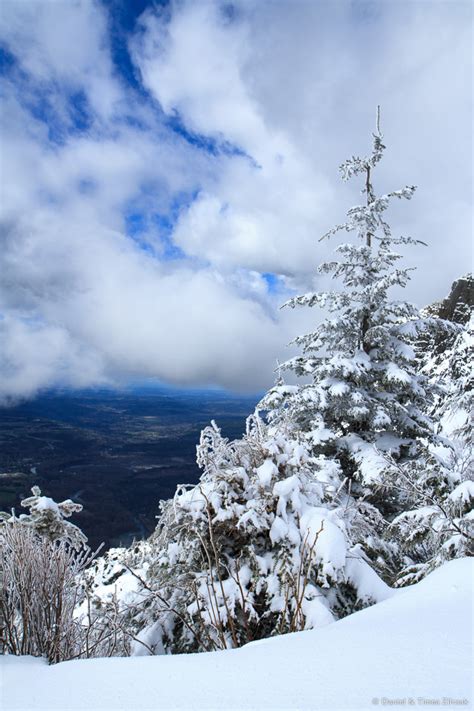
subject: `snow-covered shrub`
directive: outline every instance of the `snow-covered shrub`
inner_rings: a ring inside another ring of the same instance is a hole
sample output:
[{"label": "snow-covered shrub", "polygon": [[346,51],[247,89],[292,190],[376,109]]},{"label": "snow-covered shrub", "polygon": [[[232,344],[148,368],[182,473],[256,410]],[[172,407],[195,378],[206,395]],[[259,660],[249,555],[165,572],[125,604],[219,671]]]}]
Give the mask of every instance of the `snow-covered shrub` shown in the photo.
[{"label": "snow-covered shrub", "polygon": [[30,509],[30,514],[18,516],[3,513],[0,519],[0,648],[3,653],[44,656],[51,662],[57,662],[77,656],[80,652],[83,629],[74,616],[74,611],[83,594],[78,578],[89,562],[92,554],[86,544],[86,538],[78,528],[64,519],[83,507],[69,500],[58,504],[48,497],[43,497],[38,487],[33,487],[33,496],[23,501],[22,505]]},{"label": "snow-covered shrub", "polygon": [[58,540],[65,540],[72,549],[79,550],[86,545],[87,539],[83,532],[76,526],[66,519],[71,517],[75,513],[80,512],[83,508],[81,504],[76,503],[69,499],[59,503],[48,497],[42,495],[39,486],[32,486],[32,495],[21,502],[22,507],[30,509],[28,514],[21,514],[18,519],[22,525],[30,527],[41,537],[52,542]]},{"label": "snow-covered shrub", "polygon": [[150,540],[152,555],[137,595],[137,619],[142,628],[139,636],[155,653],[198,651],[236,647],[253,640],[287,632],[320,626],[385,596],[388,588],[369,566],[360,547],[352,545],[347,523],[340,508],[331,503],[340,484],[339,469],[322,457],[315,460],[301,443],[267,427],[258,416],[249,418],[246,435],[240,440],[228,442],[214,423],[203,431],[198,449],[198,462],[203,471],[199,484],[190,488],[180,487],[172,501],[164,502],[156,533]]},{"label": "snow-covered shrub", "polygon": [[153,547],[148,540],[135,542],[128,548],[114,548],[107,551],[103,556],[95,558],[84,573],[82,579],[86,594],[76,612],[88,634],[88,647],[84,646],[84,656],[128,656],[133,645],[138,652],[153,653],[146,642],[141,640],[137,636],[142,627],[141,620],[148,603],[142,589],[142,583],[152,559]]},{"label": "snow-covered shrub", "polygon": [[[417,582],[446,561],[454,558],[474,555],[474,482],[472,478],[462,481],[453,487],[449,477],[445,479],[447,485],[444,495],[432,491],[432,486],[421,477],[414,483],[416,507],[403,512],[392,521],[391,527],[399,538],[401,551],[404,555],[404,565],[397,578],[396,585],[401,586]],[[439,479],[435,487],[439,489]]]},{"label": "snow-covered shrub", "polygon": [[434,412],[441,440],[437,445],[431,445],[433,465],[428,469],[419,466],[416,478],[401,465],[399,472],[399,485],[408,495],[406,510],[399,514],[391,524],[392,533],[398,536],[399,546],[404,558],[404,563],[396,582],[397,586],[416,582],[447,560],[457,557],[474,555],[474,462],[472,421],[474,384],[472,361],[474,346],[473,330],[474,320],[466,311],[467,306],[461,311],[465,322],[455,336],[443,342],[437,342],[432,350],[425,351],[419,355],[424,371],[435,382],[443,386],[436,401]]},{"label": "snow-covered shrub", "polygon": [[[422,360],[423,369],[432,380],[443,385],[435,407],[435,416],[438,421],[438,428],[441,435],[449,440],[450,446],[444,453],[449,469],[454,472],[455,481],[474,477],[473,415],[474,409],[474,372],[473,368],[474,356],[474,312],[470,314],[453,339],[449,339],[442,351],[435,354],[427,354]],[[474,284],[471,276],[469,283]]]},{"label": "snow-covered shrub", "polygon": [[43,495],[36,485],[32,490],[32,496],[22,501],[22,506],[29,508],[29,513],[19,515],[0,513],[0,652],[18,655],[44,656],[52,663],[74,658],[84,658],[102,656],[123,656],[129,654],[133,634],[123,622],[123,609],[115,590],[110,591],[105,601],[97,595],[90,568],[95,556],[87,544],[87,539],[79,528],[65,519],[82,510],[82,506],[69,500],[59,503]]}]

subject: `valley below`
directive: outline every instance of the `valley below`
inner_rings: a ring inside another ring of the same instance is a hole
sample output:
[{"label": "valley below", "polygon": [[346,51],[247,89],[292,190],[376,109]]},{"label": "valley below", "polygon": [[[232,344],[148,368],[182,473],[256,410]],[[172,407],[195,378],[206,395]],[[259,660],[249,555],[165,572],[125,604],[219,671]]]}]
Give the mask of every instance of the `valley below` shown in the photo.
[{"label": "valley below", "polygon": [[214,419],[222,429],[224,435],[232,439],[240,437],[244,430],[246,418],[253,410],[259,397],[240,397],[217,391],[186,391],[143,389],[125,392],[95,391],[80,393],[50,393],[14,407],[0,409],[0,510],[9,511],[14,507],[17,515],[22,512],[20,501],[29,495],[32,485],[37,484],[45,495],[59,501],[70,498],[83,505],[83,510],[72,519],[86,534],[93,549],[103,543],[104,549],[118,545],[129,545],[134,538],[145,538],[155,529],[160,500],[172,497],[178,484],[195,484],[198,480],[200,473],[195,461],[196,447],[202,429]]}]

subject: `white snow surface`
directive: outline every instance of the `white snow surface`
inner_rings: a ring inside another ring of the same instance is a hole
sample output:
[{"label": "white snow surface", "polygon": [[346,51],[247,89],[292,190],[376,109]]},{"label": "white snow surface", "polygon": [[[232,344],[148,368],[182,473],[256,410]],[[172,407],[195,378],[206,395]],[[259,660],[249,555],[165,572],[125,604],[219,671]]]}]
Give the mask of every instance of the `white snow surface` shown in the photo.
[{"label": "white snow surface", "polygon": [[372,709],[378,706],[405,707],[414,699],[414,706],[453,708],[453,703],[443,705],[443,699],[457,700],[456,708],[472,708],[472,596],[474,559],[463,558],[447,563],[416,585],[394,592],[391,597],[373,606],[320,629],[292,634],[252,643],[238,650],[191,655],[80,660],[49,666],[39,658],[6,656],[0,660],[1,709],[56,710],[85,709],[89,711],[110,710],[225,710],[348,709]]}]

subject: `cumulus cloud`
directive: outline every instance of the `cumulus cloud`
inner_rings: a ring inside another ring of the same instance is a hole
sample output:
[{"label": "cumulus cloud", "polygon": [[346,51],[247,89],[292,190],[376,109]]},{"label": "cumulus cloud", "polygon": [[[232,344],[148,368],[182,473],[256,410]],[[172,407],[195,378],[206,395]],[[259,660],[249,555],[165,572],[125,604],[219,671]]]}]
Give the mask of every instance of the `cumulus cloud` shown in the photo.
[{"label": "cumulus cloud", "polygon": [[105,13],[99,11],[94,2],[76,1],[69,3],[25,0],[19,3],[9,0],[2,5],[2,42],[18,59],[24,72],[37,83],[38,88],[51,91],[53,82],[63,89],[56,94],[59,103],[65,99],[64,90],[84,90],[93,109],[100,117],[106,118],[113,110],[114,105],[120,98],[120,89],[112,79],[114,71],[107,40],[107,19]]},{"label": "cumulus cloud", "polygon": [[7,316],[0,320],[0,339],[2,346],[0,353],[0,403],[5,404],[15,403],[19,398],[28,398],[37,394],[38,390],[50,384],[58,386],[77,388],[106,384],[103,364],[100,354],[94,352],[90,347],[84,348],[80,342],[75,341],[68,330],[58,326]]},{"label": "cumulus cloud", "polygon": [[[308,271],[308,254],[314,251],[315,229],[329,195],[327,180],[317,168],[317,161],[299,146],[285,124],[272,121],[264,99],[253,84],[253,70],[262,59],[260,52],[261,37],[251,38],[251,19],[245,16],[229,17],[225,7],[213,2],[178,4],[170,18],[148,11],[142,18],[140,31],[132,42],[133,54],[145,85],[168,114],[178,113],[190,129],[229,142],[243,153],[223,162],[220,170],[213,174],[210,181],[204,181],[199,197],[181,217],[175,232],[175,240],[187,253],[204,256],[221,268],[241,266],[262,271],[293,273]],[[266,69],[272,74],[270,56]]]},{"label": "cumulus cloud", "polygon": [[[175,238],[189,252],[203,254],[218,265],[244,263],[250,268],[261,269],[263,261],[281,273],[297,274],[308,270],[308,255],[314,250],[314,238],[341,216],[344,200],[358,200],[357,188],[337,186],[336,165],[353,152],[364,152],[368,147],[377,103],[383,106],[383,126],[390,151],[379,175],[382,189],[413,182],[421,186],[415,202],[399,219],[400,225],[430,243],[431,253],[413,257],[419,267],[432,262],[411,293],[420,302],[438,296],[428,284],[433,271],[446,284],[459,273],[470,256],[469,237],[471,167],[462,143],[471,141],[472,97],[470,90],[471,6],[464,2],[442,3],[344,3],[236,2],[231,20],[220,4],[187,2],[176,5],[172,15],[146,13],[133,50],[145,84],[167,112],[177,111],[191,128],[231,140],[256,160],[253,164],[238,157],[224,168],[180,220]],[[457,255],[446,249],[447,231],[457,245]]]},{"label": "cumulus cloud", "polygon": [[135,79],[131,84],[113,52],[112,7],[92,2],[4,2],[0,39],[5,50],[0,253],[0,399],[33,396],[39,389],[59,385],[78,387],[149,377],[180,385],[214,385],[250,390],[268,386],[276,358],[285,358],[285,344],[316,316],[276,310],[288,287],[308,288],[314,281],[314,267],[331,249],[316,240],[359,199],[357,186],[338,184],[337,165],[350,154],[368,148],[375,104],[383,104],[383,124],[389,149],[378,174],[382,190],[409,182],[421,185],[415,200],[394,214],[399,230],[429,242],[429,251],[408,256],[420,269],[408,295],[422,305],[442,295],[469,260],[471,168],[467,157],[471,126],[469,3],[371,3],[177,2],[159,10],[153,4],[126,33]]}]

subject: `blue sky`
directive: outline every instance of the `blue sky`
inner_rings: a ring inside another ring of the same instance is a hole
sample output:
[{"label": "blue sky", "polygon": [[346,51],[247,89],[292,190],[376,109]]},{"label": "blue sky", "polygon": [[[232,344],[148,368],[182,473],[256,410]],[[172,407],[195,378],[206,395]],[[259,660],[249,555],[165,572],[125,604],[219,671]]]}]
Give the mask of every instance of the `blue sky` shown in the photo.
[{"label": "blue sky", "polygon": [[114,384],[147,377],[184,386],[217,385],[238,390],[262,389],[272,382],[275,362],[289,356],[285,344],[314,321],[315,314],[289,314],[277,308],[289,293],[319,287],[316,266],[332,249],[317,239],[359,199],[357,186],[340,184],[337,167],[348,155],[368,149],[376,104],[381,104],[387,154],[378,176],[381,191],[414,182],[419,186],[415,200],[392,215],[398,230],[428,242],[428,250],[406,254],[418,271],[407,296],[421,305],[441,297],[470,261],[472,167],[467,157],[472,125],[471,62],[472,8],[470,2],[396,2],[272,0],[149,2],[142,0],[79,1],[4,0],[1,19],[2,165],[0,300],[2,351],[0,355],[0,398],[29,397],[44,387]]}]

